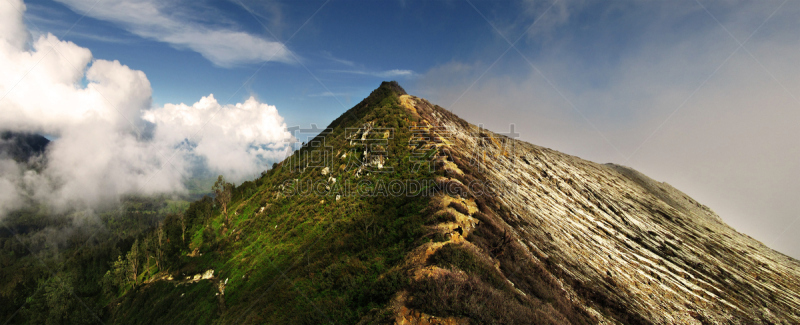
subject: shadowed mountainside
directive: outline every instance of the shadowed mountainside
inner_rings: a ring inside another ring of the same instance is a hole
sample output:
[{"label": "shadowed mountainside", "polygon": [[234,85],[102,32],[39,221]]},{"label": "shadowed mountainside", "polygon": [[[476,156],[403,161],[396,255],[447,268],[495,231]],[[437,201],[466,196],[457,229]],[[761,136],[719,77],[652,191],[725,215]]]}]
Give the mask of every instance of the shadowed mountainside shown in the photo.
[{"label": "shadowed mountainside", "polygon": [[8,131],[0,131],[0,158],[6,156],[20,163],[28,162],[30,158],[43,154],[50,141],[42,136],[34,134],[27,134]]}]

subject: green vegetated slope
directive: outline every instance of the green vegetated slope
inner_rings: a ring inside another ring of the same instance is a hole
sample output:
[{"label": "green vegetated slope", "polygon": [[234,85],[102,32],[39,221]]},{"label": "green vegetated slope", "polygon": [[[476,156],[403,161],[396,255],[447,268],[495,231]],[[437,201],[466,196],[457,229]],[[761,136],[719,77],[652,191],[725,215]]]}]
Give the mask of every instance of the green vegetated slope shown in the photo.
[{"label": "green vegetated slope", "polygon": [[[390,195],[388,185],[393,180],[412,179],[423,184],[434,176],[427,167],[414,171],[414,160],[409,149],[411,115],[399,106],[398,96],[402,90],[395,84],[386,83],[362,102],[332,123],[329,132],[325,132],[256,180],[244,183],[233,190],[233,199],[227,206],[228,222],[220,206],[209,199],[197,201],[185,212],[185,231],[181,231],[180,220],[166,220],[164,230],[169,241],[182,243],[171,254],[176,260],[162,272],[152,273],[133,289],[122,286],[122,296],[109,306],[109,320],[114,323],[197,323],[212,322],[235,323],[354,323],[363,317],[391,317],[387,304],[394,294],[409,281],[400,269],[406,255],[423,241],[431,241],[425,235],[423,226],[428,220],[426,209],[430,197],[423,195]],[[325,167],[308,167],[307,153],[320,151],[320,143],[328,155]],[[214,269],[214,279],[186,283],[186,277]],[[367,157],[385,157],[382,167],[368,166],[360,169],[367,150]],[[373,130],[361,141],[362,131],[351,146],[352,131],[364,130],[366,123]],[[309,184],[317,185],[318,192],[309,193]],[[173,276],[173,280],[166,280],[166,272]],[[224,285],[224,294],[220,294],[220,284]],[[353,194],[357,187],[363,195]],[[427,188],[411,188],[422,192]]]},{"label": "green vegetated slope", "polygon": [[[470,170],[464,160],[473,148],[447,148],[446,131],[428,123],[437,116],[459,121],[457,128],[478,129],[442,108],[407,94],[394,82],[385,82],[363,101],[331,123],[328,129],[258,178],[231,189],[231,202],[210,197],[195,202],[182,214],[168,217],[154,232],[142,238],[117,260],[107,277],[117,286],[116,299],[109,303],[103,316],[109,323],[134,324],[167,323],[281,324],[428,323],[450,324],[483,323],[591,324],[596,319],[575,305],[555,277],[541,265],[527,259],[500,219],[512,217],[507,209],[490,195],[475,195],[465,184],[486,181],[478,171]],[[144,258],[138,251],[148,251],[154,258]],[[517,288],[506,275],[513,274]],[[465,153],[442,152],[463,149]]]},{"label": "green vegetated slope", "polygon": [[[170,197],[124,197],[118,205],[93,211],[57,211],[31,201],[25,208],[10,212],[2,221],[0,232],[0,322],[8,324],[98,324],[103,322],[105,308],[117,295],[117,285],[109,273],[113,263],[120,255],[124,256],[137,239],[152,232],[165,217],[185,210],[189,202]],[[138,245],[152,251],[155,246]]]}]

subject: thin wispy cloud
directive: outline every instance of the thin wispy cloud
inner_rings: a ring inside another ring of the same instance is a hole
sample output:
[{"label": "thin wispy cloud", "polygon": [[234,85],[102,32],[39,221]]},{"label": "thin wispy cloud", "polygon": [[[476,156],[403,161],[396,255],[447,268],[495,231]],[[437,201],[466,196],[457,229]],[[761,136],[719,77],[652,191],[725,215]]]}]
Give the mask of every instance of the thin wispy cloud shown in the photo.
[{"label": "thin wispy cloud", "polygon": [[[77,13],[116,24],[131,33],[141,37],[167,43],[176,48],[187,49],[197,52],[216,65],[226,67],[242,64],[274,61],[288,63],[293,62],[290,50],[282,43],[230,27],[219,27],[197,22],[201,20],[208,20],[208,17],[198,17],[186,12],[182,12],[180,5],[175,3],[149,0],[118,1],[70,0],[55,0],[64,4]],[[222,16],[218,20],[224,20]]]},{"label": "thin wispy cloud", "polygon": [[338,73],[342,73],[360,75],[370,76],[384,78],[410,77],[412,77],[416,75],[414,71],[410,70],[398,69],[393,69],[389,70],[379,71],[357,70],[327,70],[327,72]]},{"label": "thin wispy cloud", "polygon": [[[138,41],[138,39],[131,38],[127,38],[82,31],[73,29],[68,33],[68,38],[74,40],[87,40],[112,44],[132,44]],[[58,29],[58,31],[52,29],[48,32],[41,30],[30,29],[31,34],[33,39],[37,39],[40,36],[45,36],[49,33],[57,34],[63,33],[70,27],[68,26]],[[37,20],[30,19],[35,22]]]},{"label": "thin wispy cloud", "polygon": [[342,97],[349,96],[352,94],[346,93],[339,93],[327,91],[324,91],[326,92],[311,94],[307,96],[310,97]]},{"label": "thin wispy cloud", "polygon": [[57,36],[66,35],[68,39],[79,39],[96,41],[115,44],[129,44],[138,41],[130,36],[124,37],[113,35],[107,31],[96,29],[79,24],[73,26],[73,23],[64,19],[63,13],[46,6],[26,4],[26,10],[24,16],[24,21],[31,25],[27,27],[35,40],[41,35],[45,35],[51,33]]},{"label": "thin wispy cloud", "polygon": [[351,67],[355,66],[355,63],[352,61],[339,58],[334,56],[331,52],[327,51],[322,51],[321,57],[324,59],[328,60],[337,64],[343,65]]}]

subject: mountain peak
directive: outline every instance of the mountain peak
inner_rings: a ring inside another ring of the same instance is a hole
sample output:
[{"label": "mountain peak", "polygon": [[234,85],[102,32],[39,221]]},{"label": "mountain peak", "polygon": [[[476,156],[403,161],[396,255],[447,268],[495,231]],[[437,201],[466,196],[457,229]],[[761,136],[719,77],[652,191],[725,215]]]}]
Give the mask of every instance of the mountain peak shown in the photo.
[{"label": "mountain peak", "polygon": [[407,92],[401,87],[397,81],[385,81],[381,83],[381,85],[377,88],[380,89],[386,89],[391,91],[397,94],[398,96],[407,94]]},{"label": "mountain peak", "polygon": [[[174,258],[180,269],[169,275],[206,274],[197,265],[213,266],[212,278],[191,284],[205,296],[220,298],[202,310],[213,311],[220,323],[332,323],[465,324],[469,323],[538,324],[747,324],[798,323],[800,319],[800,263],[730,228],[715,213],[678,190],[627,167],[599,164],[521,141],[513,127],[496,133],[466,122],[448,110],[407,93],[397,82],[384,82],[365,99],[340,116],[328,128],[260,178],[235,188],[227,209],[232,215],[213,207],[211,199],[194,203],[186,213],[192,240],[183,241],[177,217],[166,226],[176,243],[187,243],[177,252],[198,252]],[[147,286],[131,289],[114,308],[112,322],[142,313],[140,300],[155,299],[159,289],[176,298],[189,290],[156,279]],[[170,310],[172,319],[181,319],[185,310],[166,305],[178,298],[151,310]],[[275,279],[287,279],[273,287]]]},{"label": "mountain peak", "polygon": [[[407,95],[407,92],[401,87],[397,81],[383,81],[378,88],[374,89],[367,98],[366,98],[360,103],[379,103],[387,97],[398,97],[403,95]],[[354,109],[358,108],[361,104],[354,106]]]},{"label": "mountain peak", "polygon": [[364,123],[363,119],[368,116],[370,112],[377,108],[386,107],[386,108],[401,107],[399,99],[402,96],[408,96],[406,91],[395,81],[383,81],[380,86],[372,91],[369,96],[364,99],[353,107],[344,112],[341,116],[336,119],[329,124],[328,129],[333,129],[342,125],[352,126],[351,123],[360,122]]}]

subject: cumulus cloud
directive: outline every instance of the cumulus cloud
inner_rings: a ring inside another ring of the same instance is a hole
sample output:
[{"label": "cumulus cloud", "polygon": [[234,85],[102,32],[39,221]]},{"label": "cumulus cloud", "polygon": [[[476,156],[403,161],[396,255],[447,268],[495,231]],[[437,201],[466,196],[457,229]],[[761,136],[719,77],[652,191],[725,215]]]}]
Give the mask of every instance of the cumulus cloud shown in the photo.
[{"label": "cumulus cloud", "polygon": [[[282,43],[231,28],[225,27],[213,27],[197,22],[200,17],[193,17],[181,9],[187,4],[148,0],[108,1],[79,0],[57,0],[80,14],[118,24],[129,32],[142,37],[167,43],[177,48],[196,51],[215,64],[220,66],[227,67],[245,63],[254,63],[272,61],[291,63],[293,55]],[[212,19],[218,21],[220,17]]]},{"label": "cumulus cloud", "polygon": [[0,206],[7,210],[16,207],[22,197],[47,203],[55,207],[81,205],[94,206],[128,193],[164,193],[185,191],[183,182],[198,166],[239,181],[265,169],[267,163],[282,158],[288,137],[284,123],[276,108],[251,98],[243,103],[232,105],[220,105],[211,94],[191,106],[166,104],[162,107],[152,107],[150,82],[142,71],[133,70],[117,61],[95,60],[89,50],[47,34],[29,42],[29,35],[20,17],[26,6],[18,0],[0,2],[0,91],[0,130],[54,135],[56,139],[49,145],[42,168],[32,170],[7,158],[0,157]]},{"label": "cumulus cloud", "polygon": [[[523,140],[542,145],[599,162],[613,162],[629,165],[656,179],[670,183],[713,209],[730,225],[789,255],[800,257],[800,241],[795,235],[800,229],[800,207],[796,197],[800,190],[800,128],[795,127],[800,119],[800,59],[797,15],[800,7],[790,1],[778,10],[779,2],[703,2],[724,28],[695,2],[680,3],[633,3],[612,7],[590,14],[576,7],[561,25],[564,29],[543,49],[535,51],[537,44],[517,44],[542,75],[512,50],[470,89],[470,85],[490,67],[478,60],[447,63],[436,67],[420,76],[416,85],[425,95],[470,121],[498,131],[508,130],[509,123],[514,123]],[[570,16],[582,16],[585,21],[569,20]],[[752,38],[747,38],[769,18]],[[491,63],[496,57],[480,58]]]},{"label": "cumulus cloud", "polygon": [[17,13],[25,10],[25,5],[19,1],[8,1],[10,2],[0,7],[0,17],[4,17],[4,19],[0,21],[0,33],[8,46],[11,46],[20,49],[24,47],[28,37],[27,31],[23,23],[23,17]]},{"label": "cumulus cloud", "polygon": [[286,156],[286,145],[291,137],[282,118],[279,114],[275,106],[264,104],[251,97],[244,102],[233,105],[222,105],[210,94],[191,106],[184,104],[168,104],[160,108],[149,111],[144,114],[144,119],[157,125],[154,137],[176,146],[185,140],[187,135],[192,135],[192,152],[205,160],[211,169],[223,172],[233,178],[240,179],[250,177],[265,169],[262,162],[280,160]]}]

